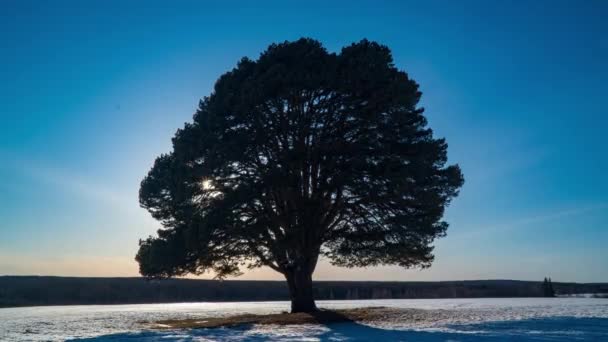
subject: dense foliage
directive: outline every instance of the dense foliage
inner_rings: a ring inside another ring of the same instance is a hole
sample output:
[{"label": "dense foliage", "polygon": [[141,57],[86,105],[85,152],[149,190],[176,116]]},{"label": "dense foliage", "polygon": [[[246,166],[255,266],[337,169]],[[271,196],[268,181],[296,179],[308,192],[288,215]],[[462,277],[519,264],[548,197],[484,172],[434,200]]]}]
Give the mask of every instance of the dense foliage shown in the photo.
[{"label": "dense foliage", "polygon": [[137,259],[142,274],[151,277],[163,277],[212,271],[220,278],[238,274],[242,266],[253,267],[267,266],[285,275],[292,293],[301,299],[312,298],[312,276],[320,254],[339,266],[399,265],[405,267],[428,267],[433,259],[433,239],[445,235],[448,224],[442,220],[444,210],[464,182],[458,165],[447,166],[447,145],[444,139],[435,139],[418,104],[421,94],[416,83],[394,66],[388,47],[364,40],[346,47],[338,54],[327,52],[317,40],[301,39],[297,41],[271,45],[255,62],[244,57],[233,70],[219,77],[212,94],[201,101],[192,121],[175,134],[172,153],[159,157],[141,185],[140,202],[165,227],[154,237],[141,241]]}]

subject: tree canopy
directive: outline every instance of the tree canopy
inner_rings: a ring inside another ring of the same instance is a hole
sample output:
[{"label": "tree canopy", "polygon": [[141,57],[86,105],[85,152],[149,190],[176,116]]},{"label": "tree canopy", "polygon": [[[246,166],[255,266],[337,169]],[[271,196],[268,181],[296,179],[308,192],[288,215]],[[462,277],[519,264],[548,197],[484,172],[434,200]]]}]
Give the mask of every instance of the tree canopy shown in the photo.
[{"label": "tree canopy", "polygon": [[421,94],[417,83],[395,67],[390,50],[385,46],[365,40],[343,48],[339,53],[328,52],[317,40],[301,39],[296,41],[270,45],[256,60],[242,58],[235,68],[218,78],[212,93],[201,100],[192,121],[175,133],[172,152],[159,156],[140,186],[140,204],[164,225],[157,235],[141,241],[137,257],[142,275],[160,278],[212,271],[219,278],[238,274],[243,267],[267,266],[285,275],[293,293],[311,297],[311,277],[320,255],[339,266],[352,267],[383,265],[398,265],[406,268],[430,266],[433,259],[433,240],[445,235],[448,224],[442,219],[444,210],[464,182],[458,165],[447,165],[447,142],[443,139],[435,138],[418,104]]}]

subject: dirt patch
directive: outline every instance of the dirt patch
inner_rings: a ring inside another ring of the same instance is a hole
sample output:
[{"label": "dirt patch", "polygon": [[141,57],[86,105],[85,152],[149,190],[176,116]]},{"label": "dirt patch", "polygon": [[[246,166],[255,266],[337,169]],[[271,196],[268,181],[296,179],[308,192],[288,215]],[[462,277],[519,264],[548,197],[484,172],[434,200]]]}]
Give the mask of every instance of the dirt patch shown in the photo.
[{"label": "dirt patch", "polygon": [[285,313],[261,315],[247,314],[224,317],[215,317],[175,320],[165,320],[159,321],[154,324],[154,328],[161,329],[178,329],[232,327],[236,326],[249,324],[274,325],[326,324],[345,322],[366,322],[381,321],[389,319],[393,317],[403,315],[403,310],[383,307],[370,307],[366,308],[361,308],[337,310],[320,310],[314,313]]}]

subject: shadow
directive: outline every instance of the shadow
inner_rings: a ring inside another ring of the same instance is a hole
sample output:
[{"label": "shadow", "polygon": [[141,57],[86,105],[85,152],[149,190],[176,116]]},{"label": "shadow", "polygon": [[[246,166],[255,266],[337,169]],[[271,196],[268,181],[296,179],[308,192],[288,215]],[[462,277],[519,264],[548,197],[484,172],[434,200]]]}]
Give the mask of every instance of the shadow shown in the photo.
[{"label": "shadow", "polygon": [[345,317],[333,316],[319,316],[318,320],[326,323],[328,319],[342,322],[318,325],[266,326],[243,325],[235,328],[223,328],[163,331],[145,331],[134,333],[115,334],[82,339],[76,341],[203,341],[312,341],[411,341],[434,342],[465,342],[480,341],[484,342],[507,341],[559,342],[564,341],[608,341],[608,318],[579,318],[567,317],[513,321],[490,322],[475,324],[450,325],[441,331],[396,330],[373,327],[353,322],[343,322]]},{"label": "shadow", "polygon": [[329,325],[329,331],[317,336],[320,341],[388,341],[457,342],[484,341],[482,342],[507,341],[559,342],[564,341],[608,341],[608,318],[584,318],[558,317],[558,318],[492,322],[469,324],[448,325],[444,331],[436,331],[396,330],[375,328],[356,323],[344,323]]},{"label": "shadow", "polygon": [[336,311],[323,309],[319,309],[318,311],[308,314],[313,317],[317,324],[322,324],[327,325],[337,323],[353,323],[353,320],[346,316]]}]

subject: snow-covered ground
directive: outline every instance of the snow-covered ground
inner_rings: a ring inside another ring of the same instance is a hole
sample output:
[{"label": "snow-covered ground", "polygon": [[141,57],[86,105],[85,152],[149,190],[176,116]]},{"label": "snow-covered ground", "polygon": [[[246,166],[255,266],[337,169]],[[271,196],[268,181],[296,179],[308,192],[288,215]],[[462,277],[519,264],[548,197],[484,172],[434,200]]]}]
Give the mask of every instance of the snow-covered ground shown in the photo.
[{"label": "snow-covered ground", "polygon": [[579,293],[577,294],[560,294],[556,295],[559,297],[570,298],[608,298],[608,293]]},{"label": "snow-covered ground", "polygon": [[370,306],[386,306],[421,310],[414,321],[395,320],[366,325],[355,323],[343,323],[330,325],[272,326],[246,326],[236,329],[210,329],[171,331],[159,331],[148,329],[149,323],[162,319],[181,318],[200,318],[241,313],[266,313],[288,311],[289,304],[285,302],[155,304],[142,305],[68,306],[16,308],[0,309],[0,341],[57,341],[75,339],[94,341],[258,341],[272,340],[281,341],[502,341],[510,340],[539,341],[608,341],[608,299],[594,298],[533,298],[497,299],[486,298],[478,299],[382,300],[348,301],[319,301],[318,306],[325,308],[344,308]]}]

